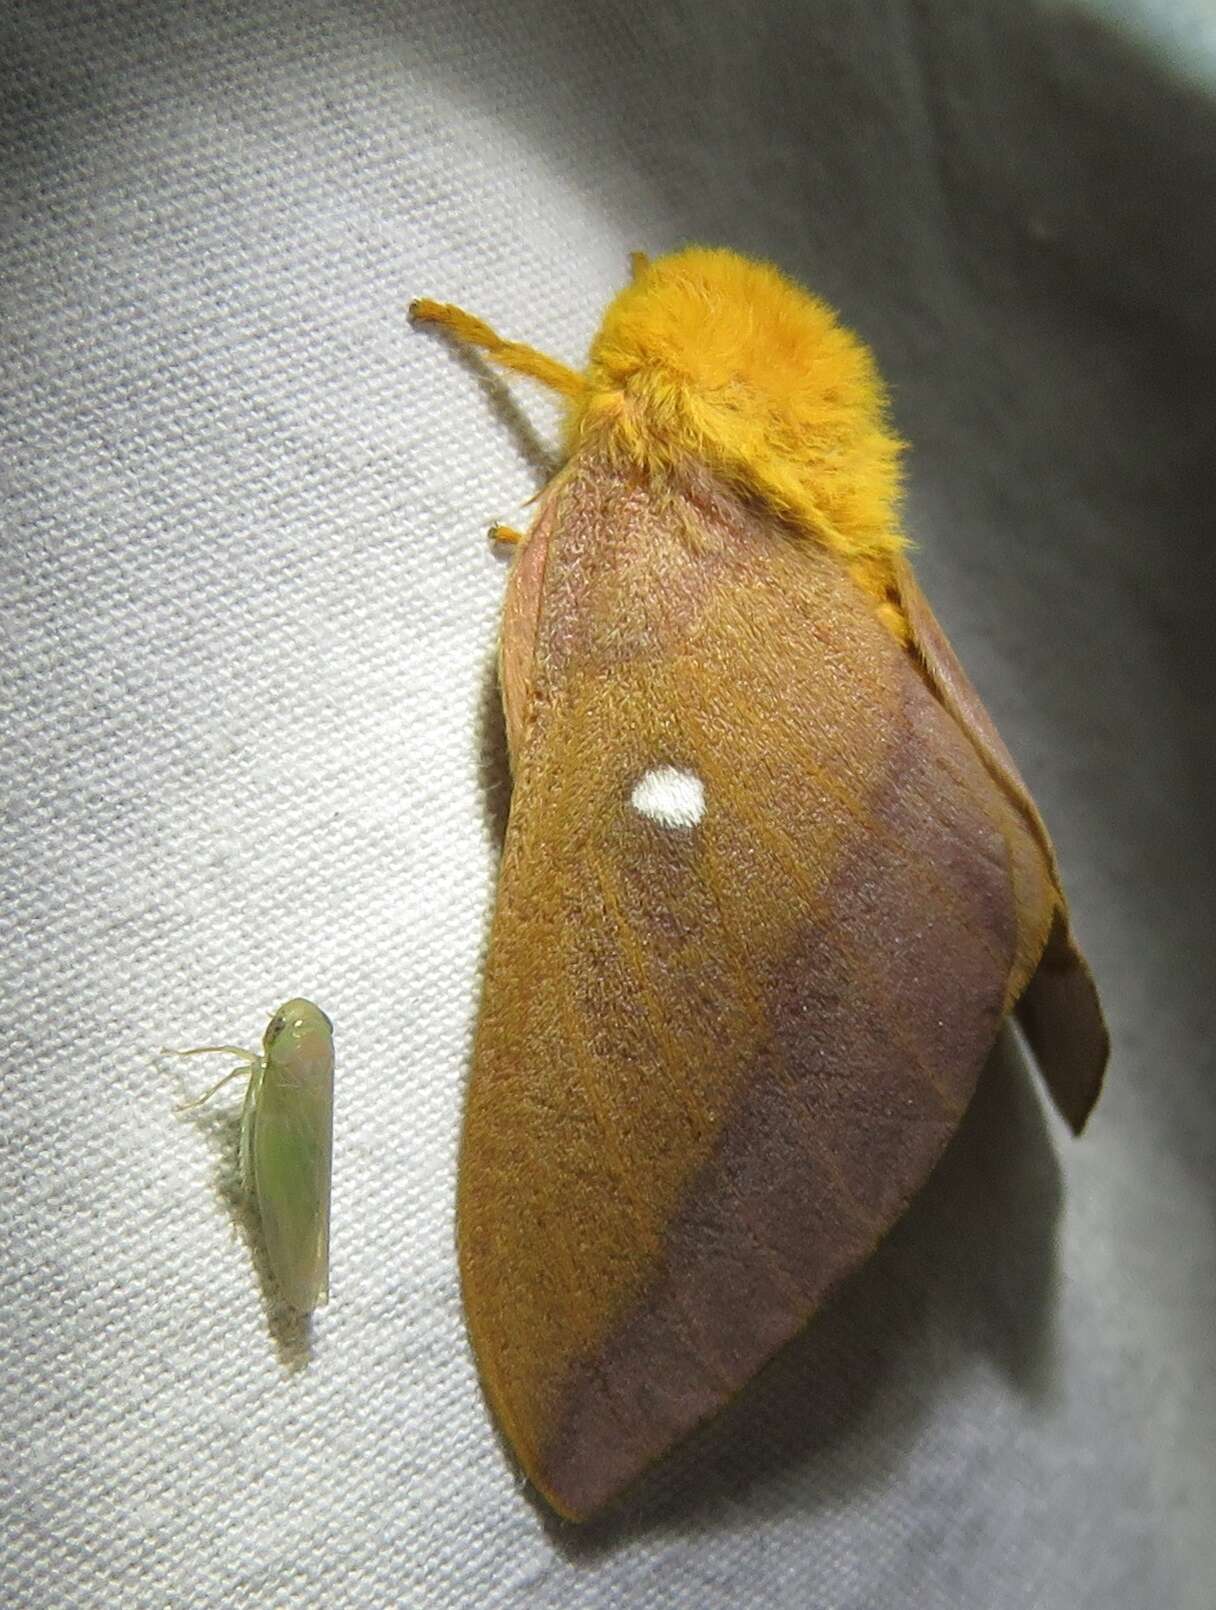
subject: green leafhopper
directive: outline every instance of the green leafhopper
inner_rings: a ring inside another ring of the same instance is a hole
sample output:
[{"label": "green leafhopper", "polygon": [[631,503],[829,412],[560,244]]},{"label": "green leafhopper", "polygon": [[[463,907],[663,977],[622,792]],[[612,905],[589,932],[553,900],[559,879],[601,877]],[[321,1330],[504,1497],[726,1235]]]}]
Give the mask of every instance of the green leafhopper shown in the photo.
[{"label": "green leafhopper", "polygon": [[243,1187],[257,1209],[271,1272],[288,1304],[305,1314],[328,1300],[328,1281],[334,1053],[331,1021],[314,1003],[295,997],[276,1010],[264,1034],[262,1054],[233,1046],[208,1046],[181,1053],[185,1056],[218,1051],[248,1059],[189,1106],[201,1105],[232,1078],[248,1074],[240,1134],[240,1167]]}]

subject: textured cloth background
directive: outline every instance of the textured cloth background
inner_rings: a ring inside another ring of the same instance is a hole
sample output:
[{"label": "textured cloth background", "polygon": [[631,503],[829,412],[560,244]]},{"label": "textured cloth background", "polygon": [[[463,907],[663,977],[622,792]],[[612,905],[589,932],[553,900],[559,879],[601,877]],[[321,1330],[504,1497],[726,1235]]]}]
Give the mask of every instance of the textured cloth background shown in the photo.
[{"label": "textured cloth background", "polygon": [[[1203,0],[1083,7],[1010,0],[894,0],[881,4],[593,0],[8,5],[0,16],[0,491],[3,513],[3,1200],[0,1204],[0,1600],[7,1605],[831,1606],[889,1610],[1210,1607],[1216,1594],[1213,995],[1212,357],[1216,333],[1216,36]],[[741,1401],[591,1532],[557,1526],[519,1484],[490,1423],[464,1341],[453,1247],[454,1156],[505,791],[491,658],[505,571],[482,537],[540,485],[554,414],[526,383],[508,392],[405,323],[412,293],[461,301],[512,333],[577,362],[633,247],[657,252],[692,237],[769,256],[825,294],[878,350],[912,454],[909,514],[924,582],[1046,811],[1116,1041],[1107,1094],[1084,1141],[1068,1140],[1013,1052],[994,1060],[970,1118],[928,1191],[868,1269]],[[230,1197],[236,1089],[190,1120],[174,1108],[224,1067],[156,1061],[159,1045],[257,1039],[273,1006],[298,991],[332,1013],[339,1051],[332,1301],[307,1336],[272,1318]]]}]

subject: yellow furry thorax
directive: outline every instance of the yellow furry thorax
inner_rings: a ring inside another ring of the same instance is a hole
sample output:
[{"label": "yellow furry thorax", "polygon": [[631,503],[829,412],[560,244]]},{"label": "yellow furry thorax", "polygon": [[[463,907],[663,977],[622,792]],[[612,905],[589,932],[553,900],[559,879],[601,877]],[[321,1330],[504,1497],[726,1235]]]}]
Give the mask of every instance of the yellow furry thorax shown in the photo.
[{"label": "yellow furry thorax", "polygon": [[841,557],[859,584],[874,596],[880,617],[901,641],[908,637],[894,565],[905,544],[897,517],[901,444],[887,425],[885,392],[870,353],[824,303],[787,279],[775,268],[724,249],[690,247],[651,262],[636,254],[633,281],[609,305],[582,373],[521,342],[504,339],[484,321],[456,306],[424,299],[411,303],[411,318],[440,327],[511,371],[530,376],[567,398],[566,452],[594,448],[660,482],[687,482],[689,469],[707,470],[739,495],[756,500],[789,530],[816,539]]},{"label": "yellow furry thorax", "polygon": [[738,490],[769,505],[784,521],[827,544],[859,572],[858,579],[881,593],[880,575],[904,545],[896,513],[902,444],[887,427],[884,389],[868,349],[838,322],[831,309],[773,268],[723,249],[692,247],[650,262],[635,258],[635,279],[611,302],[592,345],[581,388],[570,396],[566,447],[572,452],[592,442],[660,477],[691,460],[704,464]]}]

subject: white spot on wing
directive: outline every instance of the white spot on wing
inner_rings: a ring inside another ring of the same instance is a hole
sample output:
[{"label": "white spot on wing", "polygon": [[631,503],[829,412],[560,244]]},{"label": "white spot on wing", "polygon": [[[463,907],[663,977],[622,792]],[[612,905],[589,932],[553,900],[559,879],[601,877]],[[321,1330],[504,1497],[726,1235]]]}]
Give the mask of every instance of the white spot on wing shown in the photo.
[{"label": "white spot on wing", "polygon": [[695,827],[705,814],[705,791],[701,781],[694,773],[668,766],[648,770],[633,788],[630,802],[636,810],[662,826],[675,829]]}]

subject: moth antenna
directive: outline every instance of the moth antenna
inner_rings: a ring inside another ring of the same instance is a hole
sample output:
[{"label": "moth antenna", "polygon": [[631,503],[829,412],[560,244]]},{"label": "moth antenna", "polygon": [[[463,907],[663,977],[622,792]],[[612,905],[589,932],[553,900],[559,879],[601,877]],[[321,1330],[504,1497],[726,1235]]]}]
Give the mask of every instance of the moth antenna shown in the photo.
[{"label": "moth antenna", "polygon": [[571,398],[580,397],[587,383],[578,372],[525,344],[504,340],[488,324],[454,305],[416,298],[410,305],[409,315],[412,322],[438,325],[449,332],[456,340],[485,352],[488,357],[505,368],[534,378],[547,387]]}]

